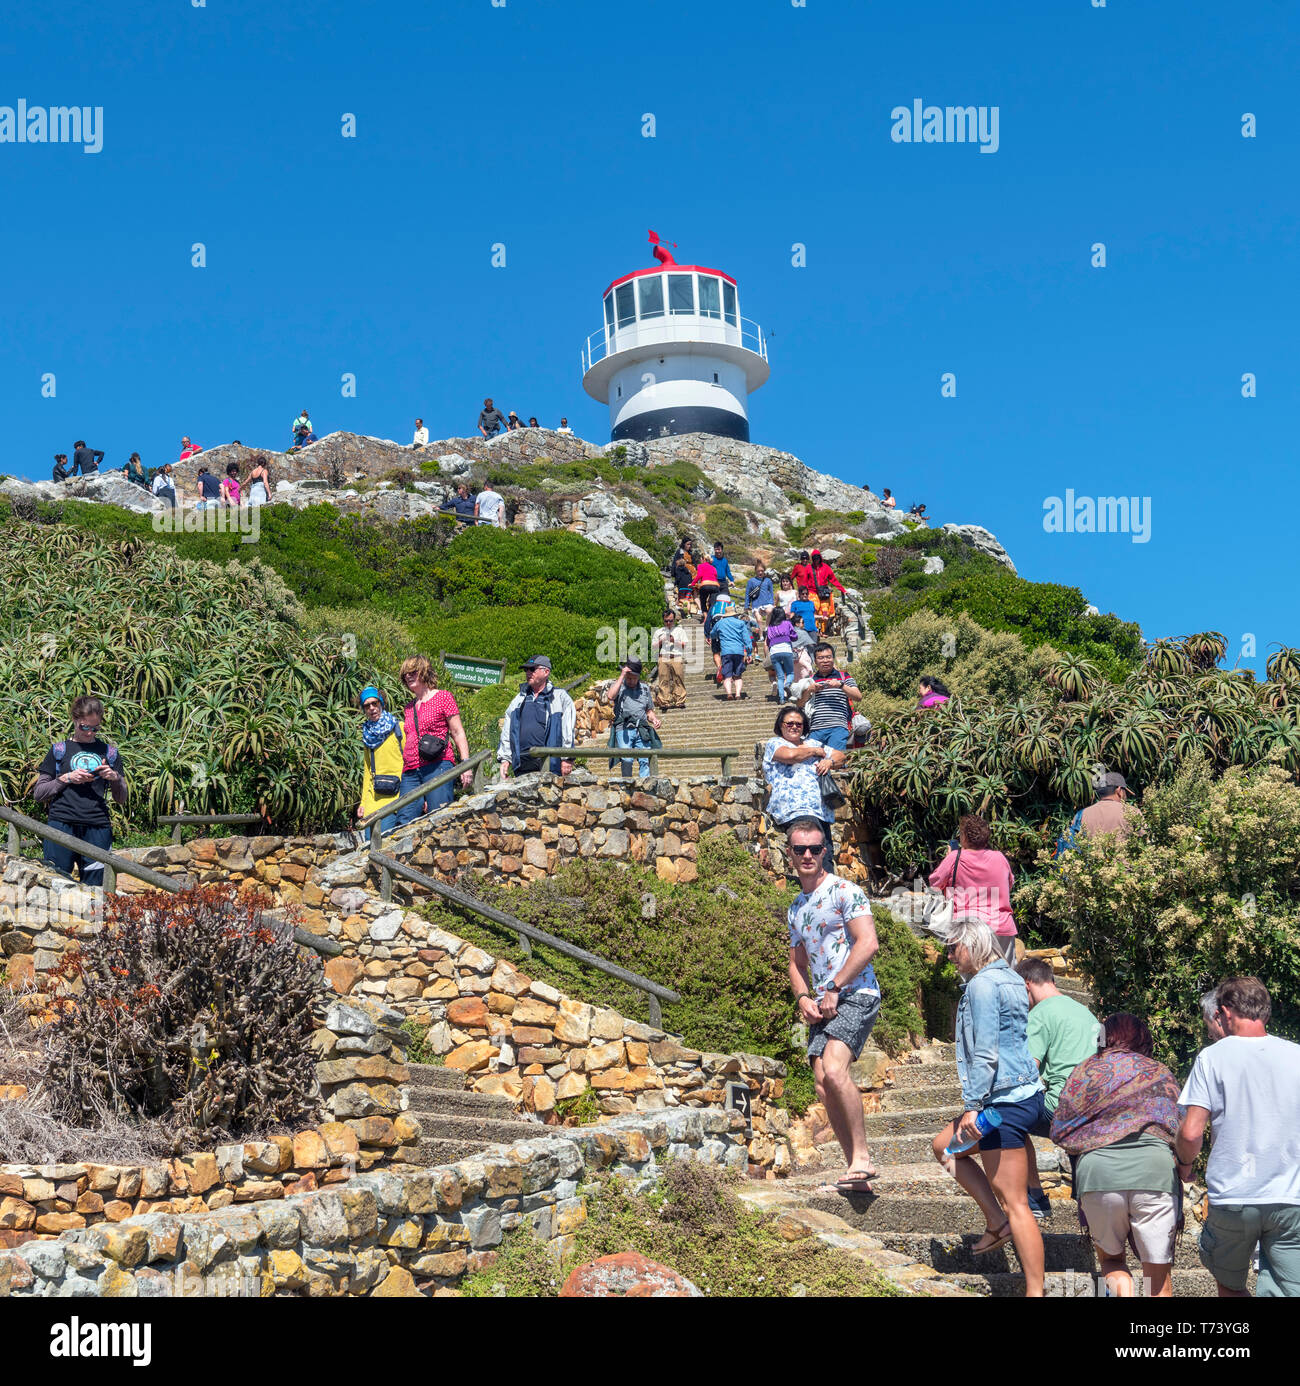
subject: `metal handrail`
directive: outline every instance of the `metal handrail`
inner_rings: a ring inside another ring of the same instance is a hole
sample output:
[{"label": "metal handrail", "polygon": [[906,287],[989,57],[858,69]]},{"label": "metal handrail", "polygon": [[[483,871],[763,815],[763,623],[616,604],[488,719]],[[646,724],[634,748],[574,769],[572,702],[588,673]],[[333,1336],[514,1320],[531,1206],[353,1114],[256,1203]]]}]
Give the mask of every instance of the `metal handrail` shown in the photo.
[{"label": "metal handrail", "polygon": [[385,802],[383,806],[361,821],[358,827],[363,829],[374,825],[407,805],[425,798],[430,791],[458,777],[465,772],[473,770],[495,753],[485,749],[464,761],[453,763],[448,770],[395,798]]},{"label": "metal handrail", "polygon": [[638,319],[614,328],[603,327],[587,337],[582,350],[582,363],[584,373],[600,361],[636,346],[651,344],[651,337],[621,345],[619,339],[643,326],[652,328],[660,324],[690,329],[689,336],[665,332],[660,340],[669,345],[678,340],[702,341],[741,347],[767,360],[767,345],[759,322],[740,315],[735,325],[721,318],[706,317],[693,313],[644,320]]},{"label": "metal handrail", "polygon": [[181,841],[182,826],[217,824],[227,825],[260,824],[267,820],[260,814],[228,814],[194,815],[161,815],[155,820],[160,824],[173,824],[172,842],[178,845]]},{"label": "metal handrail", "polygon": [[[9,823],[8,844],[10,854],[17,856],[18,829],[27,830],[46,840],[104,864],[104,893],[115,892],[117,874],[129,875],[167,893],[179,893],[188,888],[185,884],[108,850],[93,845],[1,805],[0,820]],[[335,956],[342,952],[342,946],[333,940],[319,937],[299,927],[295,927],[293,933],[294,941],[327,957]]]},{"label": "metal handrail", "polygon": [[638,747],[601,746],[567,747],[532,746],[521,754],[533,758],[586,759],[607,759],[618,760],[647,759],[651,764],[652,773],[657,772],[658,759],[721,759],[723,779],[731,778],[731,761],[742,753],[737,747],[708,748]]},{"label": "metal handrail", "polygon": [[539,943],[641,990],[647,995],[651,1024],[662,1027],[661,1001],[678,1002],[681,995],[637,973],[632,972],[483,903],[466,893],[435,879],[372,847],[370,858],[389,878],[387,893],[382,894],[383,899],[391,902],[391,876],[396,875],[514,932],[527,952],[526,940]]}]

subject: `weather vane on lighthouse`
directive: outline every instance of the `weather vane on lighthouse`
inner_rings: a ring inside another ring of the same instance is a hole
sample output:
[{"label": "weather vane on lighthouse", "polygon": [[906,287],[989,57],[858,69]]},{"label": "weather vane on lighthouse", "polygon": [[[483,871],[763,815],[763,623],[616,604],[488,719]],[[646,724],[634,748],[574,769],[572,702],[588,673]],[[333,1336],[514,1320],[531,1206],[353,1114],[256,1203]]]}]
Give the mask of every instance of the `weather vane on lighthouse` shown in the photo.
[{"label": "weather vane on lighthouse", "polygon": [[678,248],[651,230],[647,233],[657,265],[616,278],[603,293],[604,326],[589,337],[582,353],[584,388],[591,397],[609,405],[612,441],[644,440],[699,431],[749,441],[748,395],[769,379],[767,348],[760,325],[739,315],[737,280],[720,270],[678,263],[671,252]]}]

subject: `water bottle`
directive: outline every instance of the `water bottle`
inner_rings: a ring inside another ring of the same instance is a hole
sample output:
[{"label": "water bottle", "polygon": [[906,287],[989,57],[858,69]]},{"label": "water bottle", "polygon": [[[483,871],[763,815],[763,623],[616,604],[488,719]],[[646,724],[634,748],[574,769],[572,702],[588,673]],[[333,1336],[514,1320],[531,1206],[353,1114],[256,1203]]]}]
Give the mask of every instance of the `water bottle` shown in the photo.
[{"label": "water bottle", "polygon": [[[976,1125],[982,1137],[1002,1124],[1002,1117],[994,1106],[980,1112],[976,1117]],[[943,1153],[947,1159],[975,1147],[978,1142],[974,1140],[957,1143],[956,1133]]]}]

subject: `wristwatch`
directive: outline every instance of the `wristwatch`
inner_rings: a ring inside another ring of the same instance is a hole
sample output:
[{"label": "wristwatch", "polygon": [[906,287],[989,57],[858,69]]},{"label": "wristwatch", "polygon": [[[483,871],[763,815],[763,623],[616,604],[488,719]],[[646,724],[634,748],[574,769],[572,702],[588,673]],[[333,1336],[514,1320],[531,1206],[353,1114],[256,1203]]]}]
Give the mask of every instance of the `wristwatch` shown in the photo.
[{"label": "wristwatch", "polygon": [[825,993],[834,993],[838,995],[842,989],[838,984],[831,984],[825,988]]}]

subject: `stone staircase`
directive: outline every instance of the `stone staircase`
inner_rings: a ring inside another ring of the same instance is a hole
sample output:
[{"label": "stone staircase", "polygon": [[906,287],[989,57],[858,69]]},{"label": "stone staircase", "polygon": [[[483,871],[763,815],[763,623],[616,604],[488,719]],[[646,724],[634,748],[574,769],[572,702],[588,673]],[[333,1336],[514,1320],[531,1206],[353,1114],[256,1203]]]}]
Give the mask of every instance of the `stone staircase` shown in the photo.
[{"label": "stone staircase", "polygon": [[445,1164],[476,1155],[490,1145],[535,1139],[546,1131],[545,1125],[522,1116],[510,1097],[468,1091],[463,1071],[428,1064],[410,1064],[410,1105],[406,1114],[419,1122],[423,1131],[418,1158],[422,1165]]},{"label": "stone staircase", "polygon": [[[962,1109],[953,1045],[934,1044],[890,1068],[890,1082],[880,1097],[879,1112],[865,1116],[869,1148],[880,1177],[874,1180],[875,1196],[817,1195],[816,1188],[843,1172],[843,1155],[834,1140],[816,1147],[824,1168],[796,1174],[786,1183],[789,1194],[801,1190],[803,1207],[837,1218],[855,1232],[869,1235],[879,1246],[884,1264],[898,1267],[912,1265],[914,1277],[938,1276],[946,1287],[978,1295],[1000,1297],[1024,1295],[1024,1280],[1012,1244],[978,1257],[970,1250],[986,1227],[979,1208],[934,1161],[931,1151],[932,1136]],[[1051,1200],[1052,1216],[1040,1225],[1044,1244],[1047,1295],[1084,1298],[1095,1294],[1095,1262],[1090,1241],[1079,1228],[1076,1203],[1068,1197],[1068,1160],[1049,1140],[1035,1139],[1038,1165]],[[1175,1297],[1216,1296],[1215,1281],[1199,1262],[1194,1229],[1189,1227],[1176,1246],[1173,1279]],[[1090,1006],[1091,995],[1075,982],[1062,981],[1061,991]],[[933,1294],[935,1281],[924,1278],[918,1285]],[[1140,1276],[1140,1266],[1130,1256],[1130,1269]]]},{"label": "stone staircase", "polygon": [[[706,655],[702,663],[710,670],[707,680],[701,672],[686,675],[687,708],[659,711],[662,725],[659,733],[665,748],[694,749],[731,746],[742,752],[732,763],[732,774],[749,775],[755,773],[754,745],[769,740],[779,704],[768,696],[769,682],[761,665],[751,666],[745,681],[746,698],[737,702],[727,701],[713,682],[712,658]],[[721,776],[721,761],[710,759],[660,760],[659,775],[674,779],[705,777],[715,779]],[[601,779],[620,774],[618,762],[611,771],[603,758],[588,762],[586,767]]]}]

